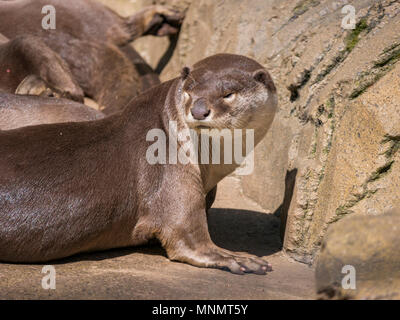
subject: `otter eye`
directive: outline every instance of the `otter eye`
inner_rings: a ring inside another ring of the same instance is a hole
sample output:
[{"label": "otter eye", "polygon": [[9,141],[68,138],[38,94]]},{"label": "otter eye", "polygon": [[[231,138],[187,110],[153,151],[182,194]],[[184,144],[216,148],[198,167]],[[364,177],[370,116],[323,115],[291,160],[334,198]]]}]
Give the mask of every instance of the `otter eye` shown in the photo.
[{"label": "otter eye", "polygon": [[231,102],[235,99],[236,95],[235,93],[230,93],[226,95],[222,98],[226,101],[229,102]]},{"label": "otter eye", "polygon": [[184,91],[183,96],[183,103],[185,103],[189,100],[190,96],[186,91]]}]

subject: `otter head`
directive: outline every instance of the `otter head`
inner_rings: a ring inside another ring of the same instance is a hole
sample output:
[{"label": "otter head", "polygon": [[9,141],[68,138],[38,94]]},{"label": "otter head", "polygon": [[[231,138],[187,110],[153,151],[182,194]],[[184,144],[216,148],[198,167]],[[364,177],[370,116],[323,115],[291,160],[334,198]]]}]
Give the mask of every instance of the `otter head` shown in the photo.
[{"label": "otter head", "polygon": [[274,84],[268,72],[254,60],[239,55],[225,54],[219,54],[202,60],[194,65],[192,70],[186,67],[182,70],[181,105],[184,119],[188,126],[194,129],[210,128],[223,129],[236,129],[268,127],[272,121],[277,106],[276,91]]}]

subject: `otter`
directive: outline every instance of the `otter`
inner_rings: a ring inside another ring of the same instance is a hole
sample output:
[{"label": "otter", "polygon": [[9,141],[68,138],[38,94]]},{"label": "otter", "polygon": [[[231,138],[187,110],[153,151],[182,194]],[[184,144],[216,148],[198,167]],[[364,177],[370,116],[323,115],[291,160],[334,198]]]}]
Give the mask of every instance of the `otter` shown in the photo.
[{"label": "otter", "polygon": [[263,138],[271,125],[277,108],[277,93],[272,79],[264,67],[252,59],[240,55],[221,54],[201,60],[192,70],[185,68],[180,76],[143,93],[131,101],[123,111],[96,121],[39,125],[0,132],[0,260],[10,262],[43,262],[73,255],[82,252],[141,245],[154,238],[159,240],[170,260],[188,263],[195,266],[225,269],[237,274],[251,273],[264,274],[272,268],[264,259],[246,253],[232,252],[216,246],[208,233],[205,197],[224,176],[236,169],[236,165],[181,164],[150,164],[146,155],[152,143],[147,140],[148,131],[158,128],[168,133],[170,121],[175,121],[178,130],[207,128],[254,129],[255,145]]},{"label": "otter", "polygon": [[93,41],[73,39],[65,43],[61,39],[57,38],[52,42],[52,47],[54,51],[59,53],[70,69],[73,77],[82,89],[85,95],[85,99],[89,98],[97,103],[97,108],[107,115],[122,110],[131,99],[146,90],[152,87],[154,83],[148,84],[143,82],[142,77],[138,72],[127,56],[117,47],[111,44]]},{"label": "otter", "polygon": [[23,94],[50,95],[55,95],[77,101],[83,102],[83,97],[84,93],[75,80],[66,62],[55,52],[48,47],[39,37],[27,35],[23,36],[18,36],[14,39],[10,40],[0,34],[0,92]]},{"label": "otter", "polygon": [[[122,17],[98,1],[92,0],[71,0],[67,2],[63,0],[0,0],[0,33],[10,39],[20,35],[31,34],[45,38],[54,36],[87,40],[92,40],[111,43],[117,46],[123,46],[144,35],[165,36],[177,33],[183,18],[182,14],[176,11],[160,5],[149,6],[129,17]],[[42,20],[46,15],[41,13],[43,8],[50,5],[56,9],[56,29],[47,30],[42,27]]]},{"label": "otter", "polygon": [[101,112],[86,106],[86,105],[75,102],[68,99],[41,97],[37,96],[19,95],[0,93],[0,130],[9,130],[21,127],[50,123],[77,122],[86,121],[90,121],[104,118],[106,116]]},{"label": "otter", "polygon": [[[140,76],[128,58],[116,47],[109,44],[90,41],[76,40],[69,41],[67,45],[60,40],[55,40],[52,46],[58,49],[55,51],[51,49],[37,36],[24,35],[0,43],[0,92],[11,93],[22,95],[33,95],[66,98],[87,104],[88,97],[96,102],[95,107],[107,113],[112,113],[120,110],[128,103],[130,99],[152,86],[144,87],[140,85]],[[56,51],[62,53],[61,57]]]},{"label": "otter", "polygon": [[[167,36],[177,35],[184,16],[177,11],[158,5],[146,7],[132,16],[125,18],[121,17],[98,1],[88,0],[74,0],[70,1],[56,0],[15,0],[13,1],[0,1],[0,33],[12,40],[18,37],[34,36],[55,52],[52,54],[61,57],[79,86],[79,90],[83,91],[86,97],[92,99],[108,114],[121,110],[129,101],[133,97],[151,87],[160,83],[158,75],[131,46],[130,42],[144,35]],[[45,30],[42,26],[42,8],[49,5],[53,6],[56,10],[56,30]],[[27,70],[22,70],[26,64],[20,64],[19,68],[9,68],[16,78]],[[36,50],[31,53],[30,58],[38,60],[41,56],[37,45]],[[51,84],[42,79],[48,86],[46,92],[53,92]],[[7,86],[7,79],[0,79],[0,85]],[[34,90],[24,90],[36,93],[36,87],[43,88],[43,85],[37,84]],[[7,93],[15,93],[8,89]],[[33,64],[28,59],[27,64]],[[31,80],[26,83],[32,85]]]}]

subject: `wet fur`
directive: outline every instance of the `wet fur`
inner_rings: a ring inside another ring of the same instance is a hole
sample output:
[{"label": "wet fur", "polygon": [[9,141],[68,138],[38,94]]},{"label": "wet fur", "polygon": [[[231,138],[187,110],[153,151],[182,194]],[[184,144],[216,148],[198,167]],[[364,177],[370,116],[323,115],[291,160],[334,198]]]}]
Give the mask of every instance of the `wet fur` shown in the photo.
[{"label": "wet fur", "polygon": [[[210,170],[206,165],[149,165],[146,160],[146,150],[153,142],[146,142],[146,134],[150,129],[159,128],[165,130],[167,137],[169,120],[178,121],[178,127],[186,128],[182,96],[185,80],[177,78],[148,91],[131,101],[124,111],[100,120],[90,122],[43,125],[0,132],[0,215],[0,260],[16,262],[40,262],[68,256],[80,252],[143,244],[154,237],[160,240],[170,259],[184,262],[203,267],[226,268],[235,273],[253,272],[263,274],[271,267],[264,260],[244,253],[236,253],[217,247],[211,240],[207,228],[205,200],[207,192],[234,167],[220,173]],[[245,64],[240,64],[241,56],[226,55],[221,70],[209,68],[218,77],[226,70],[228,76],[234,68],[242,70],[243,76],[250,79],[254,68],[263,68],[253,60],[247,59]],[[255,128],[261,132],[256,143],[265,135],[276,110],[275,94],[270,91],[270,98],[261,109],[265,111]],[[259,92],[267,90],[266,83],[258,83]],[[212,180],[214,185],[205,186]]]}]

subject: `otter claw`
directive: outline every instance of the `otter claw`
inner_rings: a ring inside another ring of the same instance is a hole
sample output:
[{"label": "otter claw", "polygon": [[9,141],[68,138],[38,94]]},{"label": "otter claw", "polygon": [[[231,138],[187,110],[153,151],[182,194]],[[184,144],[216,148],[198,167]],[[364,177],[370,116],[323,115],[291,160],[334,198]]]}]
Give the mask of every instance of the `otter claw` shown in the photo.
[{"label": "otter claw", "polygon": [[267,272],[272,271],[271,265],[258,257],[247,254],[243,254],[243,255],[232,253],[226,250],[217,253],[218,260],[220,260],[219,264],[229,269],[232,273],[239,274],[252,273],[260,275],[265,275]]}]

